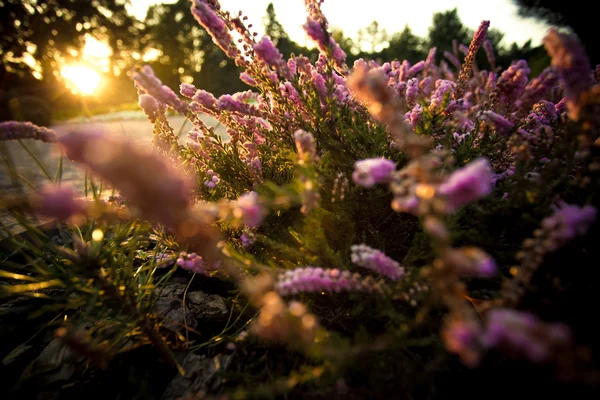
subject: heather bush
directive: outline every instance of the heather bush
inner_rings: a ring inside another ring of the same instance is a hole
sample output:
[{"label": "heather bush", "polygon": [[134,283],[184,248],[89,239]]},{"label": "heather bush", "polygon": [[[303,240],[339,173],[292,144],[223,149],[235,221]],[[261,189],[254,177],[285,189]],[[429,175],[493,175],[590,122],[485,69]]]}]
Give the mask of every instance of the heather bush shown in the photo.
[{"label": "heather bush", "polygon": [[[22,198],[3,198],[3,205],[30,228],[29,241],[12,240],[22,262],[6,261],[0,272],[8,284],[0,288],[2,295],[33,301],[30,311],[67,310],[59,336],[94,363],[106,368],[117,354],[151,342],[164,362],[185,372],[176,354],[191,352],[202,354],[234,353],[225,384],[195,396],[254,397],[315,397],[388,398],[404,392],[411,397],[439,397],[448,373],[528,366],[527,373],[594,388],[598,383],[594,355],[598,330],[588,312],[600,303],[595,293],[598,250],[596,243],[599,172],[599,82],[577,38],[551,29],[544,40],[553,65],[533,78],[525,61],[516,59],[504,72],[495,67],[493,48],[485,40],[490,21],[482,21],[462,59],[449,52],[438,65],[434,48],[417,64],[392,59],[382,64],[361,59],[348,67],[342,48],[333,40],[319,1],[306,0],[307,20],[303,28],[321,52],[315,61],[300,55],[285,59],[267,36],[259,39],[247,26],[245,16],[222,11],[217,1],[193,0],[190,11],[228,57],[244,70],[239,77],[250,89],[218,97],[184,82],[176,94],[147,66],[131,71],[141,105],[154,127],[155,150],[151,152],[116,137],[84,130],[56,138],[45,128],[15,123],[0,125],[2,141],[29,138],[57,142],[66,156],[89,171],[92,195],[81,197],[72,189],[55,183]],[[227,287],[228,320],[220,332],[208,335],[185,320],[177,323],[157,312],[157,301],[172,276],[184,273],[210,287]],[[57,218],[61,244],[54,243],[24,217],[34,212]],[[194,124],[183,141],[168,123],[168,109],[184,115]],[[200,120],[201,113],[215,118],[225,129],[224,135]],[[475,56],[483,46],[490,65],[476,65]]]}]

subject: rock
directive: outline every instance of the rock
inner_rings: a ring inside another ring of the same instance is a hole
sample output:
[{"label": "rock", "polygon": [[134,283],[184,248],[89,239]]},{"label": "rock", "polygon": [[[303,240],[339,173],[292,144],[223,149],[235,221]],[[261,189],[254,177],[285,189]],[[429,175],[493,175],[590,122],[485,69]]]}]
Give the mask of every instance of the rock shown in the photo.
[{"label": "rock", "polygon": [[190,279],[172,278],[162,289],[158,288],[156,289],[156,293],[160,293],[160,297],[162,298],[177,297],[182,298],[184,292]]},{"label": "rock", "polygon": [[203,391],[209,390],[213,391],[219,387],[223,381],[220,374],[227,370],[232,360],[233,355],[218,355],[212,358],[189,353],[182,362],[182,366],[185,372],[184,376],[178,375],[172,380],[163,394],[160,400],[173,400],[178,399],[187,394],[194,394]]},{"label": "rock", "polygon": [[156,312],[160,317],[164,318],[164,326],[173,331],[178,332],[186,326],[186,325],[194,330],[197,326],[197,322],[192,312],[187,306],[183,307],[182,300],[176,297],[170,297],[166,298],[160,298],[156,303]]},{"label": "rock", "polygon": [[36,377],[38,383],[42,383],[46,385],[55,383],[68,381],[76,372],[80,364],[84,359],[84,357],[76,354],[60,339],[54,339],[45,347],[39,355],[23,372],[20,382],[25,382],[32,377]]},{"label": "rock", "polygon": [[187,299],[186,303],[190,308],[192,312],[197,319],[208,319],[222,317],[228,315],[228,310],[222,297],[215,294],[208,294],[201,291],[195,291],[187,294]]}]

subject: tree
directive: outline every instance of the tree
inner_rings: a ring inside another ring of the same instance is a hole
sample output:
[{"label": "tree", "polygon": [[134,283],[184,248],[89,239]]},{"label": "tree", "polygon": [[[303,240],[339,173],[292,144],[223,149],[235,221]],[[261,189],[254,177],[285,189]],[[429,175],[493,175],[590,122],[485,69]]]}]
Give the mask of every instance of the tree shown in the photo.
[{"label": "tree", "polygon": [[426,54],[423,44],[424,40],[414,34],[407,24],[403,30],[403,31],[395,33],[391,38],[389,42],[389,46],[385,49],[382,52],[381,58],[387,60],[397,59],[400,60],[409,60],[412,64],[424,58]]},{"label": "tree", "polygon": [[429,28],[428,37],[428,43],[429,47],[437,47],[437,58],[442,59],[444,50],[452,52],[453,47],[452,44],[453,40],[456,40],[458,44],[464,44],[468,45],[471,39],[471,32],[463,24],[460,19],[456,8],[443,12],[439,12],[434,14],[431,27]]},{"label": "tree", "polygon": [[153,49],[158,50],[160,56],[151,63],[157,74],[166,85],[176,88],[183,81],[193,82],[197,87],[218,94],[235,92],[246,88],[239,79],[240,70],[213,42],[209,34],[200,26],[189,11],[189,0],[180,0],[172,4],[158,4],[151,7],[148,12],[145,21],[146,27],[142,38],[146,50]]},{"label": "tree", "polygon": [[590,7],[590,2],[582,0],[573,0],[568,2],[557,0],[512,0],[519,8],[519,14],[523,16],[535,18],[560,27],[568,27],[577,35],[585,47],[588,54],[593,65],[600,63],[600,47],[598,44],[598,36],[596,24],[590,21],[589,14],[595,15],[595,9]]},{"label": "tree", "polygon": [[273,3],[269,3],[266,10],[266,14],[263,20],[266,35],[270,37],[273,42],[278,48],[284,56],[288,57],[292,54],[298,55],[302,53],[308,56],[309,50],[303,47],[299,46],[296,42],[292,41],[282,25],[278,20],[274,8]]},{"label": "tree", "polygon": [[374,21],[366,27],[358,31],[358,42],[360,50],[371,53],[375,53],[380,51],[389,45],[388,39],[389,35],[385,29],[381,29],[377,21]]},{"label": "tree", "polygon": [[[81,47],[86,33],[105,39],[114,50],[115,58],[119,58],[122,49],[129,49],[135,40],[135,34],[138,28],[133,17],[128,14],[126,8],[127,1],[103,0],[88,1],[80,0],[52,0],[44,2],[33,0],[0,0],[0,59],[5,72],[24,74],[34,71],[37,77],[52,77],[52,72],[57,70],[59,58],[67,56]],[[32,60],[39,62],[42,68],[37,70]]]}]

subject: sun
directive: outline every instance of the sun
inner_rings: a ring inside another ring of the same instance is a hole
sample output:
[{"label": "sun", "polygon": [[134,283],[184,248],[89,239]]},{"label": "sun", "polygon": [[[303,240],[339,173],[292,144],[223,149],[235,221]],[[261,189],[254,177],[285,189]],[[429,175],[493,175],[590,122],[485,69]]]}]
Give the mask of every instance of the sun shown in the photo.
[{"label": "sun", "polygon": [[61,75],[67,82],[68,87],[75,93],[79,93],[83,95],[93,95],[101,81],[101,77],[99,73],[92,68],[79,64],[68,64],[61,68]]}]

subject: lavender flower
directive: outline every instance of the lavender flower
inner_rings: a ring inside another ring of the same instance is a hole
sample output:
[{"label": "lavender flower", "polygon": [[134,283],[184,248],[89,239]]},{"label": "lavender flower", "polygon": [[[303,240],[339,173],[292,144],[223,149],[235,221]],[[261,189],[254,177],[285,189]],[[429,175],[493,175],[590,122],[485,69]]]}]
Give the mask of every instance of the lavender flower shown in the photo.
[{"label": "lavender flower", "polygon": [[560,351],[568,347],[573,338],[568,326],[558,323],[545,323],[532,314],[510,309],[492,309],[487,315],[485,329],[481,337],[482,344],[487,348],[496,348],[515,355],[526,357],[531,361],[537,363],[547,362]]},{"label": "lavender flower", "polygon": [[316,150],[314,136],[310,133],[302,130],[298,130],[294,133],[294,137],[298,154],[300,159],[309,161],[312,160],[316,160]]},{"label": "lavender flower", "polygon": [[154,123],[159,116],[160,106],[157,100],[152,96],[148,94],[140,94],[139,97],[139,105],[142,109],[150,121],[150,122]]},{"label": "lavender flower", "polygon": [[513,128],[514,124],[502,116],[492,111],[487,110],[483,112],[484,117],[495,127],[499,134],[504,135],[508,134]]},{"label": "lavender flower", "polygon": [[206,1],[202,0],[193,0],[192,13],[197,21],[206,29],[213,39],[214,43],[218,45],[230,58],[234,59],[240,55],[240,52],[234,43],[229,31],[224,22],[215,12],[212,7],[206,4]]},{"label": "lavender flower", "polygon": [[450,211],[454,210],[491,193],[493,186],[492,182],[493,178],[492,171],[489,161],[483,158],[479,158],[456,171],[443,183],[439,187],[439,193],[447,198]]},{"label": "lavender flower", "polygon": [[240,80],[250,86],[256,86],[257,84],[254,78],[252,78],[247,72],[243,72],[241,73],[240,74]]},{"label": "lavender flower", "polygon": [[374,249],[364,244],[351,246],[351,261],[358,266],[368,269],[395,281],[402,278],[404,275],[404,268],[401,267],[399,263],[388,257],[382,252],[376,249]]},{"label": "lavender flower", "polygon": [[242,195],[233,205],[233,215],[242,221],[245,226],[253,228],[258,227],[266,214],[266,212],[263,207],[259,204],[258,195],[256,192],[252,191]]},{"label": "lavender flower", "polygon": [[365,188],[370,188],[376,184],[389,182],[392,172],[395,171],[396,167],[395,163],[390,160],[382,158],[372,158],[370,159],[360,160],[355,163],[355,169],[352,175],[353,181],[358,185]]},{"label": "lavender flower", "polygon": [[481,23],[475,33],[469,47],[467,56],[465,58],[461,71],[457,80],[457,89],[454,94],[454,98],[457,99],[463,96],[466,85],[471,73],[475,59],[475,57],[485,38],[491,22],[483,20]]},{"label": "lavender flower", "polygon": [[549,231],[548,244],[550,252],[564,246],[564,245],[577,236],[584,235],[592,224],[596,221],[597,212],[596,208],[590,205],[582,207],[567,204],[563,202],[557,207],[555,212],[550,216],[544,219],[541,224],[543,228]]},{"label": "lavender flower", "polygon": [[89,132],[75,132],[62,136],[59,140],[69,158],[84,165],[92,172],[104,179],[116,188],[149,219],[157,221],[169,226],[177,224],[181,215],[190,204],[189,192],[192,186],[190,181],[158,154],[140,148],[137,144],[96,131]]},{"label": "lavender flower", "polygon": [[425,69],[425,61],[419,61],[419,62],[412,66],[409,70],[407,74],[408,76],[408,78],[412,78],[415,75]]},{"label": "lavender flower", "polygon": [[185,83],[181,83],[180,88],[180,93],[185,97],[189,98],[193,98],[197,91],[197,89],[194,85],[187,83],[183,82]]},{"label": "lavender flower", "polygon": [[512,63],[510,67],[502,73],[497,82],[497,86],[502,106],[510,108],[517,104],[517,101],[521,96],[527,84],[530,71],[525,60],[519,60],[519,61]]},{"label": "lavender flower", "polygon": [[576,36],[561,33],[551,28],[544,39],[544,45],[552,59],[552,64],[557,70],[563,86],[564,93],[568,100],[567,104],[570,116],[575,119],[577,118],[582,104],[580,96],[589,90],[593,83],[591,71],[592,69],[584,48]]},{"label": "lavender flower", "polygon": [[283,57],[279,51],[268,37],[264,36],[259,43],[254,44],[253,48],[256,55],[258,59],[264,61],[268,65],[272,67],[276,67],[280,66],[283,62]]},{"label": "lavender flower", "polygon": [[363,291],[374,292],[378,290],[372,280],[363,278],[358,274],[353,274],[348,271],[341,271],[338,269],[327,269],[311,267],[304,267],[286,271],[280,278],[275,285],[276,292],[284,296],[300,293],[331,292],[354,291]]},{"label": "lavender flower", "polygon": [[81,214],[84,210],[84,204],[82,200],[76,198],[74,189],[67,185],[57,186],[51,185],[47,185],[42,187],[39,193],[38,211],[42,215],[60,220],[66,220],[77,214]]},{"label": "lavender flower", "polygon": [[407,84],[406,93],[406,100],[409,106],[411,106],[415,104],[418,95],[419,89],[418,84],[418,80],[415,78],[413,78],[408,80]]},{"label": "lavender flower", "polygon": [[38,126],[28,122],[7,121],[7,122],[0,122],[0,141],[27,139],[41,140],[39,141],[50,143],[57,141],[57,137],[55,132],[47,128]]},{"label": "lavender flower", "polygon": [[482,250],[476,247],[464,247],[459,249],[453,249],[447,250],[443,257],[444,261],[452,265],[459,275],[469,277],[477,277],[486,278],[493,277],[497,272],[497,267],[493,258],[488,254]]},{"label": "lavender flower", "polygon": [[489,39],[484,41],[483,46],[485,52],[489,63],[491,68],[491,70],[495,70],[496,66],[496,61],[492,42]]},{"label": "lavender flower", "polygon": [[181,252],[177,260],[176,264],[182,268],[195,273],[206,275],[211,271],[218,269],[218,263],[211,265],[202,258],[202,257],[195,253],[191,253]]}]

